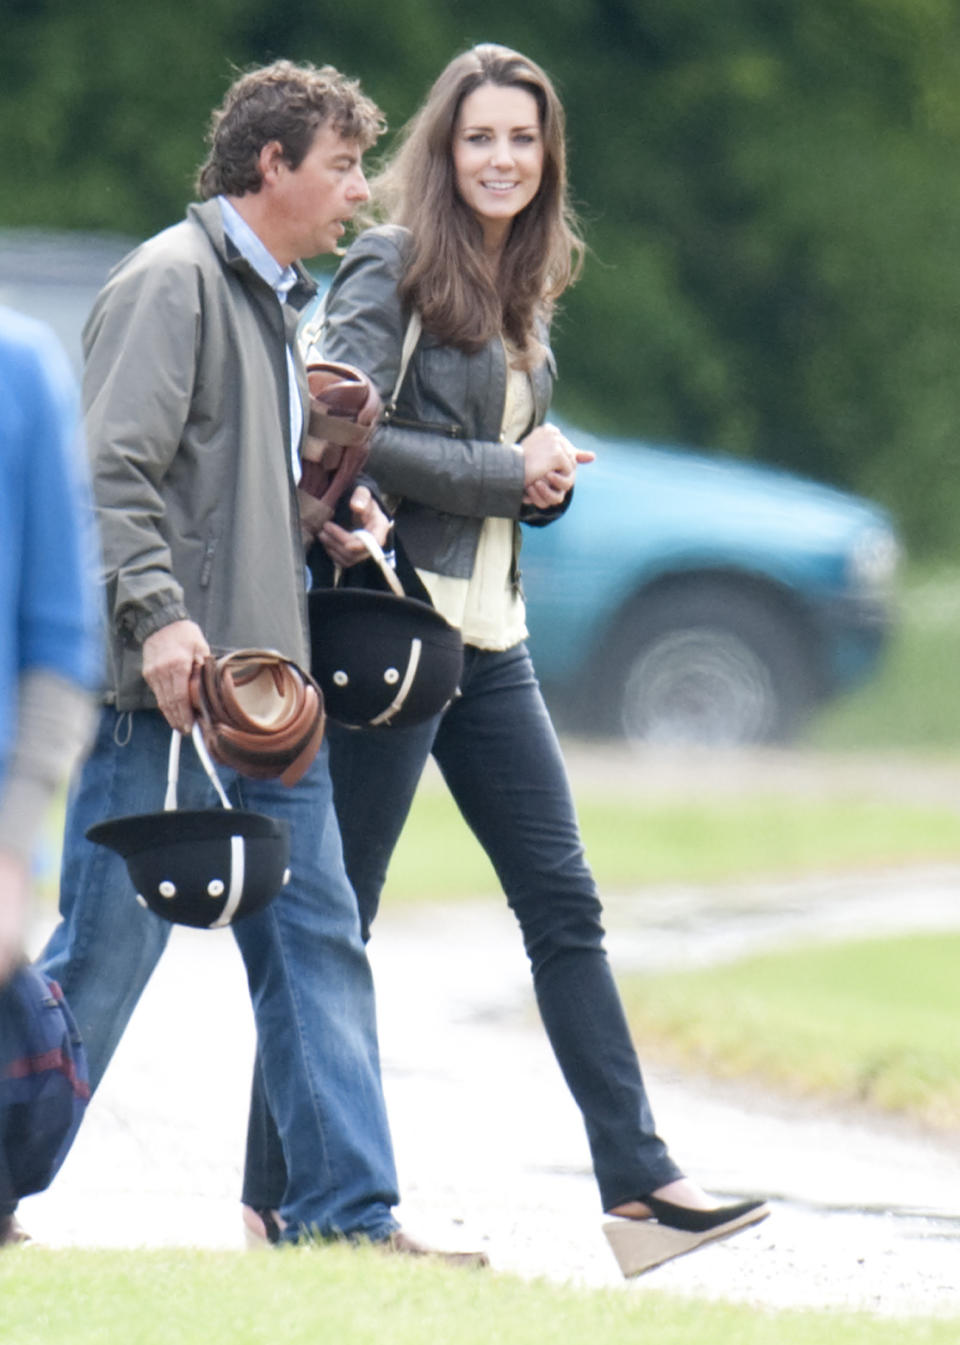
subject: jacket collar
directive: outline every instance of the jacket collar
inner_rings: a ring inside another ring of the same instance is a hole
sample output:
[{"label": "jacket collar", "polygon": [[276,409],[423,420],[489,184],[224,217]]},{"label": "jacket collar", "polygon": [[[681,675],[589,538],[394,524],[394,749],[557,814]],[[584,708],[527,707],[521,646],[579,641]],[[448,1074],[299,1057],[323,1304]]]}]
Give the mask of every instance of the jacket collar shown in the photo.
[{"label": "jacket collar", "polygon": [[[269,288],[224,232],[221,208],[215,198],[199,204],[191,204],[187,210],[187,217],[200,226],[208,236],[213,246],[225,264],[235,271],[251,279],[257,284]],[[299,278],[289,292],[287,302],[297,310],[302,310],[316,294],[317,283],[303,265],[298,261],[292,264]]]}]

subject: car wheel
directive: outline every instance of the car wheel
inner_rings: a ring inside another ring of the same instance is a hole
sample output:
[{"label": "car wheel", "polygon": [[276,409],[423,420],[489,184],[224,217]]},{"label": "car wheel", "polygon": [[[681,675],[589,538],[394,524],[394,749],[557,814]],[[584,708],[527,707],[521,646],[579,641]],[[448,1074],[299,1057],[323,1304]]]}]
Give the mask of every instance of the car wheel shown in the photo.
[{"label": "car wheel", "polygon": [[790,737],[812,701],[813,676],[799,624],[767,598],[723,584],[711,583],[663,591],[629,610],[621,624],[613,666],[610,702],[615,708],[619,729],[629,740],[655,744],[696,744],[727,746],[776,742]]}]

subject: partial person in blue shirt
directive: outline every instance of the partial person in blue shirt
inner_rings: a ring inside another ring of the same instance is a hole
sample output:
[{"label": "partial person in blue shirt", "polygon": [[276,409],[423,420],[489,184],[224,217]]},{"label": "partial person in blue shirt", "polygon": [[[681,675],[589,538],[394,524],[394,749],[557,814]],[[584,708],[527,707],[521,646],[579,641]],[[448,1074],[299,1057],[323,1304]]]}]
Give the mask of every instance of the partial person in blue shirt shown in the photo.
[{"label": "partial person in blue shirt", "polygon": [[22,1239],[13,1213],[21,1196],[44,1189],[62,1161],[75,1134],[87,1095],[82,1048],[59,990],[25,961],[32,848],[53,794],[84,749],[93,722],[95,690],[102,676],[94,524],[79,426],[78,393],[64,353],[49,328],[0,307],[0,762],[0,1246]]},{"label": "partial person in blue shirt", "polygon": [[92,721],[92,696],[100,681],[102,669],[95,535],[79,421],[79,395],[65,354],[50,329],[8,309],[0,308],[0,657],[0,982],[10,973],[22,952],[31,853],[39,826],[55,788],[62,782],[86,741]]}]

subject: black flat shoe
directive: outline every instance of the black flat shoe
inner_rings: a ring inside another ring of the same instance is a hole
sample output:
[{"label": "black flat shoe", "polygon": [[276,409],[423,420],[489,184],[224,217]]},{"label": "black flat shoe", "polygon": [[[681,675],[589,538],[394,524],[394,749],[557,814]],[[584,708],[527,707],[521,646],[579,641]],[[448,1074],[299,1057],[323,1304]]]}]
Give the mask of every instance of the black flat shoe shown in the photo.
[{"label": "black flat shoe", "polygon": [[647,1205],[659,1224],[670,1228],[693,1233],[722,1232],[725,1225],[733,1225],[737,1228],[758,1222],[769,1215],[769,1209],[762,1200],[751,1200],[710,1209],[698,1209],[683,1206],[650,1195],[642,1197],[642,1202]]}]

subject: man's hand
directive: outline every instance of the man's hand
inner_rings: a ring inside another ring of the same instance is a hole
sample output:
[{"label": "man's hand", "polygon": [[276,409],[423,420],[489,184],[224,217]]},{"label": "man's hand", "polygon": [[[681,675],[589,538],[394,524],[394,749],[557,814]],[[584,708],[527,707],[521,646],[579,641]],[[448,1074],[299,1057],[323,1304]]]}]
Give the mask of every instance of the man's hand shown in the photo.
[{"label": "man's hand", "polygon": [[[344,570],[369,558],[369,552],[361,540],[356,538],[352,532],[328,521],[318,534],[318,539],[334,563]],[[357,486],[350,498],[350,508],[355,520],[354,527],[370,532],[382,547],[386,546],[391,522],[366,486]]]},{"label": "man's hand", "polygon": [[23,859],[7,850],[0,850],[0,987],[4,984],[23,958],[29,885],[29,875],[27,866]]},{"label": "man's hand", "polygon": [[158,706],[172,728],[188,735],[195,721],[189,695],[189,682],[191,671],[209,655],[210,649],[200,628],[191,620],[179,620],[161,628],[146,638],[143,644],[143,676],[157,700]]}]

